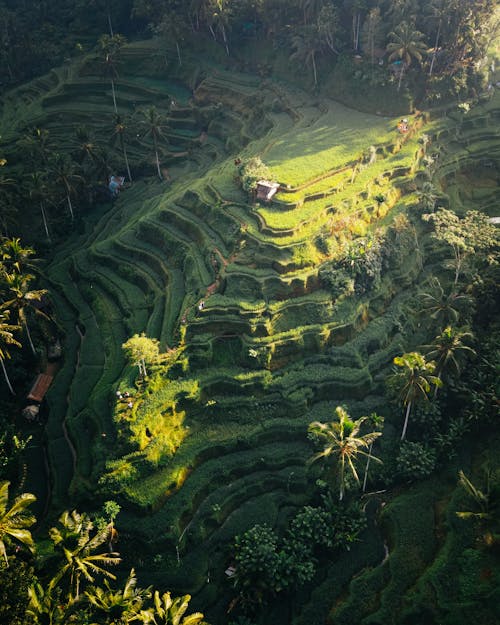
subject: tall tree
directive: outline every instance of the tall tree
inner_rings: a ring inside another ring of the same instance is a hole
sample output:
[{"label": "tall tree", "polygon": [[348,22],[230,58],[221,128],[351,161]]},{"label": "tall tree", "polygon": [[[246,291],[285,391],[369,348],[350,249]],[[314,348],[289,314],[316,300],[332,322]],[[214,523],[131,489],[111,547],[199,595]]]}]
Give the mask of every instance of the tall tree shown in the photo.
[{"label": "tall tree", "polygon": [[[439,379],[442,379],[443,373],[448,369],[453,369],[455,374],[459,376],[460,370],[459,364],[460,356],[466,353],[475,354],[474,349],[464,343],[464,339],[469,340],[473,337],[472,333],[461,329],[454,328],[448,325],[438,336],[436,336],[432,345],[426,346],[428,350],[426,357],[436,361],[436,372]],[[438,389],[436,385],[435,392],[436,394]]]},{"label": "tall tree", "polygon": [[[18,211],[16,199],[17,185],[15,180],[2,172],[0,175],[0,225],[1,229],[0,234],[7,236],[11,226],[17,224]],[[6,159],[0,158],[0,167],[4,167],[7,163]]]},{"label": "tall tree", "polygon": [[126,44],[126,38],[121,35],[117,34],[112,36],[106,35],[102,35],[99,40],[99,43],[103,57],[103,67],[105,75],[110,79],[114,110],[115,114],[118,114],[116,99],[115,85],[115,81],[118,76],[118,71],[119,57],[121,49]]},{"label": "tall tree", "polygon": [[342,31],[339,18],[337,11],[333,5],[327,4],[322,7],[318,15],[316,24],[319,40],[330,50],[336,55],[340,54],[340,48],[342,43],[341,38],[341,33]]},{"label": "tall tree", "polygon": [[155,591],[153,599],[153,607],[146,610],[142,610],[139,616],[134,618],[134,620],[140,620],[151,625],[204,625],[204,615],[198,612],[185,615],[191,599],[190,595],[172,598],[171,593],[167,592],[160,596],[159,592]]},{"label": "tall tree", "polygon": [[[384,417],[379,415],[375,413],[371,413],[368,417],[367,421],[371,428],[372,426],[377,431],[381,431],[383,427],[384,421]],[[365,492],[367,483],[369,468],[372,457],[372,450],[374,441],[371,441],[370,443],[367,460],[365,468],[364,476],[363,480],[362,491]]]},{"label": "tall tree", "polygon": [[420,64],[427,49],[426,44],[422,41],[424,37],[423,33],[415,29],[411,23],[402,22],[394,31],[389,34],[390,42],[386,48],[389,53],[389,61],[393,61],[398,58],[401,62],[401,67],[399,72],[398,91],[400,90],[402,79],[406,69],[411,65],[413,60],[417,60]]},{"label": "tall tree", "polygon": [[116,579],[115,575],[108,571],[106,567],[116,565],[121,561],[117,553],[94,553],[108,540],[109,532],[108,527],[95,531],[92,523],[86,514],[65,511],[59,519],[59,527],[50,528],[50,537],[56,548],[61,549],[64,559],[63,564],[49,584],[49,590],[54,589],[65,575],[69,575],[69,595],[73,600],[78,600],[80,593],[80,588],[82,579],[92,583],[96,574],[112,579]]},{"label": "tall tree", "polygon": [[92,586],[86,589],[85,594],[88,601],[97,613],[98,616],[102,615],[109,620],[106,621],[117,624],[133,622],[139,614],[145,600],[151,596],[150,588],[146,589],[137,588],[137,579],[133,568],[129,574],[125,582],[123,589],[114,590],[110,585],[108,580],[104,580],[104,586]]},{"label": "tall tree", "polygon": [[35,254],[35,250],[31,247],[26,247],[21,243],[21,239],[17,237],[13,237],[0,240],[0,259],[2,272],[7,273],[12,272],[20,274],[26,274],[36,269],[37,259],[33,258]]},{"label": "tall tree", "polygon": [[408,352],[399,357],[395,357],[393,363],[401,369],[393,374],[391,380],[396,386],[399,392],[399,397],[402,403],[406,408],[404,423],[401,437],[401,441],[405,439],[411,409],[414,404],[420,401],[428,399],[428,394],[432,386],[442,386],[441,380],[434,374],[436,366],[433,361],[426,361],[423,355],[417,352]]},{"label": "tall tree", "polygon": [[293,61],[296,61],[306,67],[310,66],[312,70],[313,74],[314,85],[317,86],[318,81],[317,76],[317,66],[316,61],[317,55],[321,53],[322,49],[322,41],[318,35],[318,30],[316,26],[307,26],[301,28],[299,33],[292,35],[292,45],[293,51],[289,58]]},{"label": "tall tree", "polygon": [[153,106],[141,111],[141,119],[138,121],[145,130],[145,136],[151,137],[153,144],[155,155],[157,173],[160,180],[164,180],[161,172],[158,148],[158,143],[162,138],[165,142],[167,140],[164,136],[165,125],[165,121],[162,115],[158,111],[155,106]]},{"label": "tall tree", "polygon": [[425,291],[421,293],[421,308],[420,313],[434,320],[440,329],[449,325],[455,324],[467,309],[470,312],[472,305],[472,300],[470,296],[458,293],[453,289],[448,292],[446,292],[438,278],[434,276],[429,281],[428,286]]},{"label": "tall tree", "polygon": [[70,214],[72,221],[74,218],[74,211],[71,199],[71,195],[75,195],[77,189],[77,185],[83,182],[82,176],[78,173],[74,163],[67,155],[59,154],[55,154],[50,163],[50,170],[54,177],[54,182],[62,187]]},{"label": "tall tree", "polygon": [[462,219],[450,209],[440,208],[434,213],[423,215],[424,220],[430,222],[434,225],[433,237],[445,243],[451,247],[453,254],[451,265],[455,272],[454,285],[458,283],[460,275],[468,268],[470,270],[484,262],[488,264],[498,262],[500,250],[500,234],[497,227],[489,221],[488,216],[477,211],[468,211]]},{"label": "tall tree", "polygon": [[40,302],[43,296],[48,292],[44,289],[34,290],[30,290],[30,284],[35,277],[30,274],[20,274],[15,272],[13,273],[5,273],[3,278],[5,282],[7,294],[7,298],[2,304],[1,308],[15,311],[17,318],[17,323],[25,329],[32,352],[36,354],[29,327],[28,320],[28,311],[31,310],[40,315],[47,316],[35,306],[36,302]]},{"label": "tall tree", "polygon": [[157,362],[159,355],[159,340],[147,337],[143,332],[140,335],[136,334],[123,344],[122,348],[131,362],[138,366],[140,375],[146,377],[147,373],[146,364]]},{"label": "tall tree", "polygon": [[127,120],[123,117],[119,115],[115,115],[114,130],[113,137],[118,137],[124,158],[128,176],[130,181],[132,182],[132,178],[128,158],[128,156],[125,143],[125,139],[127,131]]},{"label": "tall tree", "polygon": [[381,45],[383,40],[383,22],[380,7],[374,7],[369,12],[365,21],[362,33],[362,47],[365,52],[370,54],[371,63],[375,64],[375,48]]},{"label": "tall tree", "polygon": [[11,394],[16,394],[9,378],[5,364],[5,360],[10,359],[10,346],[14,346],[21,347],[21,343],[15,339],[14,332],[20,329],[20,325],[12,325],[8,323],[10,311],[0,309],[0,364],[8,387]]},{"label": "tall tree", "polygon": [[40,582],[35,582],[28,590],[28,603],[26,609],[27,624],[32,625],[65,625],[70,621],[73,604],[71,601],[63,603],[61,599],[60,593],[56,592],[49,588],[45,588]]},{"label": "tall tree", "polygon": [[446,0],[433,0],[430,4],[430,9],[429,16],[434,23],[436,23],[436,33],[429,70],[429,76],[432,76],[434,65],[439,47],[442,25],[447,16],[448,8]]},{"label": "tall tree", "polygon": [[[323,450],[312,456],[309,462],[314,462],[320,459],[328,459],[332,457],[336,459],[336,468],[339,487],[339,500],[343,500],[346,483],[346,467],[349,468],[356,482],[360,482],[355,465],[358,456],[369,456],[365,451],[375,439],[381,436],[381,432],[371,432],[359,437],[359,430],[368,417],[362,417],[356,421],[352,421],[344,408],[337,406],[335,413],[337,421],[326,423],[316,421],[309,424],[309,432],[320,440],[323,446]],[[380,461],[377,457],[371,456],[373,460]]]},{"label": "tall tree", "polygon": [[36,171],[25,175],[26,185],[29,198],[39,206],[45,233],[48,241],[51,241],[48,225],[46,206],[46,201],[48,200],[50,192],[47,183],[46,173],[40,171]]},{"label": "tall tree", "polygon": [[35,127],[27,134],[22,137],[19,142],[20,147],[27,151],[30,159],[36,170],[40,169],[40,165],[48,165],[49,158],[52,150],[52,146],[49,131],[41,128]]},{"label": "tall tree", "polygon": [[36,497],[29,493],[23,493],[16,498],[9,508],[8,493],[10,482],[5,481],[0,483],[0,556],[3,556],[6,566],[9,566],[7,554],[7,548],[12,540],[25,546],[32,552],[35,550],[34,541],[28,528],[32,526],[36,520],[34,516],[27,511],[28,506],[36,501]]}]

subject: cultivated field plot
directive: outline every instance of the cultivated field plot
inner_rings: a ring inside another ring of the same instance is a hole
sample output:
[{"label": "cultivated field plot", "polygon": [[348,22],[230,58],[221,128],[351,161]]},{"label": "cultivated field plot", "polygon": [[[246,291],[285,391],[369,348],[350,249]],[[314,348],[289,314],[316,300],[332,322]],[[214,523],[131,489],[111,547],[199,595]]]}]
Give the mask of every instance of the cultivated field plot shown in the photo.
[{"label": "cultivated field plot", "polygon": [[[396,120],[359,113],[329,101],[315,101],[283,85],[263,88],[258,78],[205,66],[192,90],[151,68],[157,50],[153,41],[128,46],[122,51],[127,71],[116,82],[118,109],[124,114],[151,103],[168,117],[167,139],[159,147],[164,180],[156,178],[152,141],[138,132],[129,145],[132,170],[140,173],[113,204],[98,206],[85,219],[84,233],[71,235],[45,271],[65,336],[64,365],[49,394],[50,418],[47,428],[55,505],[65,506],[69,495],[86,505],[99,489],[104,498],[115,498],[122,503],[120,552],[142,553],[139,579],[193,594],[215,624],[224,616],[229,598],[223,572],[231,558],[228,547],[235,535],[262,521],[280,528],[306,500],[313,486],[305,462],[311,452],[306,433],[309,421],[330,418],[333,406],[344,402],[355,417],[381,408],[383,376],[395,356],[404,350],[401,331],[424,267],[418,261],[415,239],[408,239],[382,275],[377,288],[351,297],[331,292],[320,278],[320,269],[337,258],[346,245],[371,236],[375,230],[397,237],[390,224],[395,215],[415,210],[417,181],[425,174],[426,158],[440,144],[439,178],[465,204],[475,198],[462,197],[460,176],[472,176],[474,161],[487,155],[491,141],[498,143],[498,105],[491,102],[452,139],[462,150],[459,160],[445,149],[450,138],[446,120],[429,121],[418,115],[410,118],[408,135],[398,134]],[[4,103],[0,128],[7,146],[28,126],[47,128],[63,150],[69,150],[75,127],[85,124],[98,136],[106,136],[112,120],[112,97],[105,80],[88,63],[71,65],[9,95]],[[373,566],[373,613],[389,614],[390,588],[404,594],[422,573],[423,565],[408,573],[408,585],[399,587],[393,569],[378,567],[383,542],[375,532],[364,561],[355,548],[335,574],[326,572],[294,621],[296,625],[322,621],[336,602],[335,614],[343,623],[355,589],[340,595],[351,576]],[[160,340],[162,348],[182,346],[177,360],[170,368],[152,367],[150,386],[139,385],[135,369],[125,364],[120,344],[140,331]],[[240,189],[234,159],[260,156],[283,187],[272,204],[257,204]],[[485,178],[483,199],[492,214],[499,194]],[[135,399],[130,409],[116,401],[116,389],[130,392]],[[434,544],[420,546],[423,564],[431,560]],[[386,515],[412,526],[396,505]],[[185,61],[186,85],[195,70]],[[379,607],[376,599],[387,585]],[[73,458],[67,436],[77,452]]]}]

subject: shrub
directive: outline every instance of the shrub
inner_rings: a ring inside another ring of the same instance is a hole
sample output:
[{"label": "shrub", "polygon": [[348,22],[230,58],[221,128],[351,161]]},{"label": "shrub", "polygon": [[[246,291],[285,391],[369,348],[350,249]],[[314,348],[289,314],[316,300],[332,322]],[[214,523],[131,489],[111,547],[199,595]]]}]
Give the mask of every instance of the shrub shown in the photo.
[{"label": "shrub", "polygon": [[404,441],[401,445],[398,457],[396,461],[398,474],[403,478],[408,479],[421,479],[430,475],[435,468],[436,460],[436,452],[424,445],[418,442]]},{"label": "shrub", "polygon": [[250,192],[254,191],[256,189],[258,180],[269,179],[271,175],[270,171],[260,158],[261,157],[253,157],[242,164],[239,169],[242,187],[245,191]]}]

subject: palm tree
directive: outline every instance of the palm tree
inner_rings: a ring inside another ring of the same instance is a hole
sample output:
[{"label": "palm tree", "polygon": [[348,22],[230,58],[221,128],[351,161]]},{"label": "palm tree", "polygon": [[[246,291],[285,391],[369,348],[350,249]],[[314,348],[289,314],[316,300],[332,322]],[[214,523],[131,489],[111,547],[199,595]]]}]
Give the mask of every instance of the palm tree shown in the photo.
[{"label": "palm tree", "polygon": [[99,42],[103,56],[103,67],[105,75],[107,75],[111,83],[113,103],[115,114],[118,114],[115,89],[115,80],[118,76],[118,63],[120,50],[126,42],[126,38],[121,35],[115,35],[111,36],[107,35],[102,35],[99,40]]},{"label": "palm tree", "polygon": [[2,304],[1,308],[15,310],[17,315],[17,323],[25,329],[32,352],[36,355],[36,351],[32,340],[27,318],[27,313],[29,309],[35,310],[35,313],[46,317],[45,313],[34,306],[34,302],[40,302],[43,296],[48,292],[44,289],[36,290],[29,290],[30,283],[34,278],[32,274],[4,273],[4,279],[7,289],[7,295],[8,299]]},{"label": "palm tree", "polygon": [[71,603],[67,606],[63,605],[58,593],[53,593],[52,590],[46,589],[38,582],[28,588],[28,595],[29,601],[26,610],[26,616],[28,617],[30,625],[64,625],[68,623],[68,608],[71,609]]},{"label": "palm tree", "polygon": [[31,132],[20,139],[19,145],[27,150],[33,163],[38,167],[41,161],[44,165],[47,165],[51,151],[50,138],[50,134],[48,130],[35,127],[31,131]]},{"label": "palm tree", "polygon": [[9,346],[13,345],[21,348],[21,343],[14,338],[14,332],[20,329],[20,325],[11,325],[7,323],[9,318],[10,311],[6,310],[0,310],[0,364],[2,368],[5,380],[12,395],[16,394],[9,379],[5,365],[5,360],[10,358]]},{"label": "palm tree", "polygon": [[60,527],[52,527],[49,533],[54,545],[62,550],[65,562],[50,583],[49,590],[55,588],[66,574],[70,575],[69,590],[70,598],[79,599],[81,578],[83,578],[89,582],[94,582],[95,575],[99,574],[115,580],[116,576],[111,573],[104,567],[118,564],[121,560],[116,552],[97,554],[93,553],[109,539],[109,527],[99,530],[92,536],[93,525],[88,516],[84,514],[80,514],[75,511],[70,512],[65,511],[59,519]]},{"label": "palm tree", "polygon": [[[368,418],[369,425],[380,431],[382,430],[384,421],[384,417],[379,415],[373,412]],[[365,470],[363,482],[362,491],[365,492],[367,483],[368,473],[370,462],[372,458],[372,454],[373,440],[370,444],[369,449]]]},{"label": "palm tree", "polygon": [[132,178],[125,143],[125,137],[127,129],[126,120],[119,115],[115,115],[115,120],[113,137],[118,137],[123,154],[124,158],[129,179],[132,183]]},{"label": "palm tree", "polygon": [[155,625],[204,625],[204,615],[201,613],[194,613],[184,616],[191,599],[191,595],[186,595],[172,599],[170,591],[165,593],[160,597],[159,591],[155,591],[153,600],[154,607],[142,611],[136,616],[131,619],[131,622],[136,621],[140,621],[146,624]]},{"label": "palm tree", "polygon": [[483,467],[484,475],[485,488],[481,489],[474,485],[461,469],[459,472],[459,483],[468,495],[474,502],[476,506],[476,511],[468,511],[456,512],[457,516],[464,519],[473,518],[481,520],[489,520],[496,517],[493,516],[492,503],[498,503],[493,501],[492,495],[493,487],[497,488],[500,481],[498,470],[495,472],[488,467]]},{"label": "palm tree", "polygon": [[372,197],[375,200],[377,204],[376,218],[378,222],[378,220],[380,216],[380,209],[382,205],[386,200],[387,199],[385,195],[381,193],[379,193]]},{"label": "palm tree", "polygon": [[26,508],[37,500],[33,494],[27,493],[23,493],[16,498],[9,509],[8,498],[9,481],[0,482],[0,554],[4,557],[7,568],[9,565],[7,555],[7,547],[12,539],[26,546],[29,550],[33,552],[35,547],[31,533],[27,528],[31,527],[36,521],[34,516],[26,512]]},{"label": "palm tree", "polygon": [[422,302],[422,307],[420,312],[436,321],[440,328],[450,325],[457,322],[460,316],[461,310],[472,304],[471,299],[468,295],[459,294],[454,291],[446,293],[437,277],[432,277],[429,282],[429,290],[421,294]]},{"label": "palm tree", "polygon": [[229,4],[228,0],[210,0],[209,6],[210,10],[207,21],[210,31],[216,40],[214,29],[214,26],[221,34],[227,55],[229,56],[229,50],[226,30],[229,28]]},{"label": "palm tree", "polygon": [[[15,195],[17,188],[16,181],[6,175],[2,174],[0,177],[0,221],[2,228],[2,232],[6,237],[9,226],[18,223],[16,219],[17,213],[17,208],[15,200]],[[0,167],[4,166],[8,162],[4,159],[0,159]]]},{"label": "palm tree", "polygon": [[49,232],[47,217],[45,206],[45,201],[47,200],[49,193],[46,180],[46,176],[44,172],[35,172],[37,171],[27,174],[26,179],[29,198],[39,204],[43,224],[47,239],[50,243],[51,239]]},{"label": "palm tree", "polygon": [[435,363],[432,361],[427,362],[422,354],[415,352],[406,353],[399,357],[395,357],[393,361],[396,366],[402,369],[394,373],[392,380],[399,388],[399,396],[402,403],[406,408],[405,417],[401,440],[405,439],[409,416],[411,411],[412,405],[419,401],[428,399],[428,394],[432,386],[441,386],[442,382],[437,376],[433,375],[436,367]]},{"label": "palm tree", "polygon": [[312,27],[303,27],[300,34],[292,35],[292,47],[294,51],[289,58],[293,61],[297,61],[305,66],[311,66],[313,73],[314,85],[317,86],[317,76],[316,55],[320,53],[322,49],[322,43],[316,28]]},{"label": "palm tree", "polygon": [[72,220],[74,219],[74,215],[73,206],[71,200],[71,195],[76,193],[76,185],[83,182],[83,177],[77,173],[75,165],[71,159],[65,155],[60,154],[56,154],[51,161],[51,168],[55,182],[62,185]]},{"label": "palm tree", "polygon": [[[368,448],[375,439],[381,436],[381,432],[372,432],[362,436],[358,436],[362,424],[368,419],[364,416],[353,422],[344,408],[338,405],[335,411],[338,421],[326,423],[316,421],[309,424],[309,432],[320,439],[324,439],[323,450],[311,457],[310,463],[320,459],[327,459],[331,456],[336,456],[339,485],[339,501],[343,500],[345,489],[345,470],[347,465],[356,481],[360,482],[355,464],[358,455],[369,456],[361,449]],[[380,462],[378,458],[371,456],[373,460]]]},{"label": "palm tree", "polygon": [[427,211],[434,211],[438,197],[435,186],[431,182],[427,181],[422,184],[422,186],[416,193],[421,208]]},{"label": "palm tree", "polygon": [[104,587],[89,587],[85,592],[88,602],[100,613],[106,614],[111,621],[117,625],[120,623],[129,623],[135,615],[139,614],[140,610],[143,605],[145,599],[151,597],[150,588],[146,589],[136,588],[137,580],[134,569],[132,569],[122,589],[116,591],[111,588],[108,580],[104,580]]},{"label": "palm tree", "polygon": [[439,42],[443,20],[447,15],[447,8],[445,0],[433,0],[430,5],[431,11],[430,17],[437,20],[437,25],[436,36],[432,53],[432,56],[428,75],[432,76],[436,55],[438,50]]},{"label": "palm tree", "polygon": [[79,126],[76,130],[74,140],[75,150],[74,152],[76,159],[80,165],[84,164],[87,160],[95,164],[98,159],[97,148],[98,147],[96,143],[95,138],[86,126]]},{"label": "palm tree", "polygon": [[[473,338],[473,333],[447,326],[434,340],[434,345],[424,346],[430,349],[425,356],[436,361],[436,371],[440,380],[443,373],[448,367],[452,367],[457,375],[461,372],[457,357],[461,353],[468,352],[475,355],[474,350],[462,342],[464,338]],[[435,394],[437,394],[438,387],[436,385],[435,390]]]},{"label": "palm tree", "polygon": [[162,138],[164,138],[163,133],[165,126],[165,122],[163,118],[157,110],[155,106],[152,106],[147,109],[142,111],[142,118],[139,123],[145,128],[145,136],[150,136],[153,143],[155,154],[157,171],[159,179],[163,179],[161,172],[158,149],[158,141]]},{"label": "palm tree", "polygon": [[19,237],[14,237],[1,240],[0,245],[1,262],[5,272],[13,270],[20,274],[26,273],[28,269],[31,270],[35,268],[36,259],[30,258],[35,255],[35,250],[30,247],[24,247]]},{"label": "palm tree", "polygon": [[154,33],[161,37],[166,43],[175,42],[179,66],[182,66],[182,60],[180,46],[179,44],[185,39],[187,27],[185,20],[180,14],[168,12],[163,17],[160,23],[153,28]]},{"label": "palm tree", "polygon": [[421,63],[424,54],[427,50],[427,46],[422,40],[424,36],[420,31],[414,30],[412,24],[403,21],[389,36],[392,40],[386,48],[389,53],[389,61],[396,59],[400,59],[402,63],[399,75],[398,92],[400,89],[403,75],[407,67],[409,67],[414,59]]}]

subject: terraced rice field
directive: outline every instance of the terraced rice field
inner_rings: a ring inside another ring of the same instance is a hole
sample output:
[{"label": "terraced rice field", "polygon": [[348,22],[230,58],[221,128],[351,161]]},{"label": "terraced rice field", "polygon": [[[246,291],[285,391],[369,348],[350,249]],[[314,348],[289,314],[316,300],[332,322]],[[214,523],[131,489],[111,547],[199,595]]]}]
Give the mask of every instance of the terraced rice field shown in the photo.
[{"label": "terraced rice field", "polygon": [[[118,106],[122,113],[152,102],[161,110],[174,97],[177,103],[169,118],[169,145],[162,148],[162,165],[169,168],[170,183],[154,179],[151,145],[141,136],[131,144],[131,163],[148,161],[152,173],[125,189],[114,204],[96,208],[86,221],[84,234],[74,235],[59,249],[46,274],[65,336],[64,365],[49,395],[50,417],[47,427],[54,505],[65,506],[69,493],[84,504],[92,502],[97,484],[121,448],[115,396],[118,384],[132,388],[135,372],[125,366],[120,345],[134,333],[143,331],[171,348],[185,335],[184,368],[154,393],[158,414],[180,437],[174,453],[159,456],[155,465],[146,460],[151,441],[144,440],[144,449],[128,449],[120,470],[130,471],[129,479],[108,480],[108,491],[125,506],[120,516],[121,552],[141,553],[139,576],[195,595],[195,600],[218,623],[228,605],[223,574],[232,537],[259,521],[279,526],[308,498],[311,487],[304,460],[311,454],[305,431],[311,419],[328,419],[335,404],[346,403],[354,416],[380,408],[383,372],[403,349],[402,333],[416,285],[426,270],[411,247],[376,292],[353,301],[337,301],[319,284],[318,269],[331,257],[314,243],[319,234],[338,242],[388,225],[394,215],[411,209],[424,153],[420,139],[425,132],[441,150],[437,180],[466,207],[480,200],[491,213],[498,209],[498,191],[485,179],[481,199],[465,191],[461,178],[472,176],[477,158],[499,158],[489,152],[493,136],[498,147],[498,101],[486,104],[471,122],[451,131],[448,119],[411,118],[412,133],[402,138],[396,131],[397,120],[365,115],[328,101],[316,101],[288,87],[207,66],[192,93],[176,82],[147,75],[148,61],[156,51],[152,42],[125,47],[127,74],[116,82]],[[62,143],[81,123],[104,134],[113,108],[107,84],[88,68],[75,65],[58,70],[11,95],[4,103],[0,128],[5,141],[12,141],[22,126],[37,124]],[[353,593],[339,594],[354,574],[367,566],[376,567],[383,556],[382,539],[375,533],[366,538],[364,560],[346,554],[336,571],[325,572],[293,623],[323,622],[336,600],[335,622],[341,623]],[[259,154],[283,186],[273,204],[256,205],[238,188],[233,160]],[[370,610],[386,615],[386,594],[395,590],[393,573],[385,566],[372,569],[380,589],[393,582]],[[378,211],[375,195],[387,198]],[[315,600],[325,590],[329,600]],[[14,104],[22,98],[22,113]]]}]

